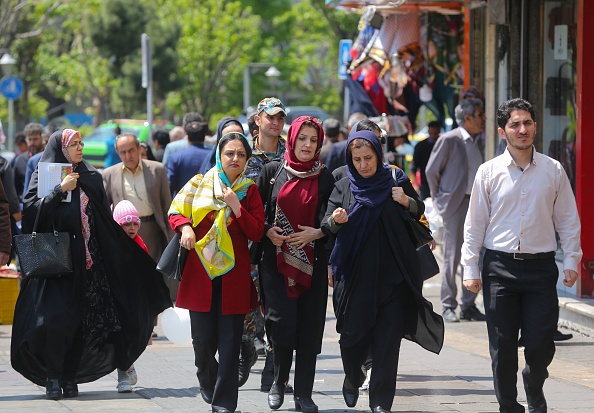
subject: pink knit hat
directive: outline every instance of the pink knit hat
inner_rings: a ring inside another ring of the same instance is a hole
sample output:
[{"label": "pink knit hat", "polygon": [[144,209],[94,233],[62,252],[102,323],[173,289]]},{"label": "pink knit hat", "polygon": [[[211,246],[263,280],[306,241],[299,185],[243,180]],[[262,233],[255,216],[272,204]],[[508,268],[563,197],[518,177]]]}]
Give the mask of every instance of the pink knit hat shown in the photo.
[{"label": "pink knit hat", "polygon": [[137,210],[131,202],[127,200],[121,200],[116,206],[113,211],[113,217],[116,222],[120,225],[128,223],[135,222],[140,225],[141,221]]}]

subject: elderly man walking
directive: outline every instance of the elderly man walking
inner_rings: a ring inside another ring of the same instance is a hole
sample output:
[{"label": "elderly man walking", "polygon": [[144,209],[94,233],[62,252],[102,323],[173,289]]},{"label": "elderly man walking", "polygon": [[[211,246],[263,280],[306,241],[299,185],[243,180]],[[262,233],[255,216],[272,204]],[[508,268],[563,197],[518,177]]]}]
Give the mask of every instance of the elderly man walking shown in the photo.
[{"label": "elderly man walking", "polygon": [[[483,148],[478,136],[484,129],[486,119],[482,101],[478,99],[468,99],[461,102],[455,109],[455,116],[459,127],[441,136],[433,148],[425,172],[436,211],[442,216],[444,224],[443,260],[441,294],[442,312],[445,322],[458,322],[459,319],[455,312],[458,305],[456,275],[460,260],[460,253],[463,240],[463,227],[473,182],[477,170],[484,160]],[[460,318],[469,321],[485,321],[485,316],[477,308],[475,304],[476,294],[463,288],[461,300]]]}]

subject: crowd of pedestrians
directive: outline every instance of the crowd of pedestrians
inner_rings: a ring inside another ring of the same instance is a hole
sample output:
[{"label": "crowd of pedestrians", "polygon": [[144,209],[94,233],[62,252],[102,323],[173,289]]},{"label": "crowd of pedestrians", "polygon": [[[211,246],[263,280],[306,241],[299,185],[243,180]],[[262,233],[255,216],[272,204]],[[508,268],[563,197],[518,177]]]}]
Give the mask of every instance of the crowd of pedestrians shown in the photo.
[{"label": "crowd of pedestrians", "polygon": [[[430,138],[415,157],[414,171],[420,170],[419,194],[404,171],[384,163],[386,132],[362,114],[351,115],[345,137],[339,121],[300,116],[291,123],[286,139],[281,136],[287,113],[279,98],[263,98],[250,118],[248,132],[236,118],[224,118],[219,124],[212,149],[204,145],[209,126],[198,112],[185,114],[182,129],[154,131],[153,149],[143,148],[136,135],[115,133],[111,144],[119,160],[100,172],[83,159],[81,134],[68,128],[51,132],[37,124],[28,124],[24,131],[26,147],[11,165],[0,160],[0,265],[9,260],[11,224],[22,220],[23,233],[61,231],[70,234],[74,272],[57,278],[26,278],[16,304],[11,350],[12,367],[31,381],[46,388],[47,399],[78,396],[77,384],[92,381],[118,369],[118,392],[131,392],[138,378],[133,364],[150,342],[158,314],[173,303],[189,311],[194,355],[201,396],[214,412],[235,412],[239,388],[246,382],[257,356],[254,341],[264,339],[266,360],[260,383],[272,411],[283,407],[286,394],[292,393],[297,412],[318,412],[312,392],[324,330],[328,288],[333,286],[333,302],[344,373],[342,392],[347,407],[356,406],[361,388],[369,388],[369,407],[373,413],[390,412],[395,396],[401,342],[404,337],[437,354],[444,344],[444,322],[487,321],[495,390],[501,412],[524,412],[517,400],[516,380],[518,339],[525,348],[524,386],[530,412],[547,412],[543,386],[554,352],[557,313],[557,231],[564,256],[564,285],[574,285],[581,256],[579,241],[580,224],[567,176],[559,163],[535,151],[533,144],[537,121],[531,104],[521,99],[506,101],[497,110],[498,133],[508,146],[501,156],[485,163],[480,136],[487,122],[481,99],[464,99],[455,109],[458,128],[439,136],[439,124],[429,124]],[[445,223],[441,316],[423,296],[417,246],[404,228],[411,219],[425,225],[423,200],[429,196]],[[189,251],[180,282],[163,278],[154,265],[176,232],[181,246]],[[46,197],[38,197],[38,161],[71,164],[73,168]],[[463,263],[461,304],[457,302],[456,272]],[[475,298],[484,287],[485,315],[475,306]],[[288,382],[293,359],[296,367],[293,386]],[[26,179],[29,162],[33,172]]]}]

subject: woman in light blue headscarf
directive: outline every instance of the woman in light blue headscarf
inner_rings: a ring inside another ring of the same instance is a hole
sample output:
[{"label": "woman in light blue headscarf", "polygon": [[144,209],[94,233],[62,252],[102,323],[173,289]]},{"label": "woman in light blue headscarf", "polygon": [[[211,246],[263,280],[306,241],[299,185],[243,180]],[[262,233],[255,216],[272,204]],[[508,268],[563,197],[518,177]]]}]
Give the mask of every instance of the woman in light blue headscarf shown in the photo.
[{"label": "woman in light blue headscarf", "polygon": [[[191,179],[176,196],[169,211],[169,221],[172,229],[181,234],[181,246],[190,251],[184,268],[176,302],[176,306],[190,310],[191,329],[198,377],[204,401],[212,405],[212,412],[233,412],[237,406],[239,355],[245,314],[257,305],[257,295],[251,278],[248,240],[259,241],[263,233],[264,223],[264,210],[259,192],[254,182],[244,176],[244,169],[252,152],[245,136],[239,133],[227,133],[220,139],[216,153],[216,165],[205,174],[198,174]],[[219,355],[218,362],[215,355],[218,351]]]},{"label": "woman in light blue headscarf", "polygon": [[243,126],[239,120],[235,118],[231,117],[225,117],[220,121],[218,125],[216,138],[217,140],[217,144],[212,150],[211,154],[206,158],[201,166],[199,173],[204,174],[210,170],[216,163],[216,153],[219,141],[225,134],[234,132],[244,134]]}]

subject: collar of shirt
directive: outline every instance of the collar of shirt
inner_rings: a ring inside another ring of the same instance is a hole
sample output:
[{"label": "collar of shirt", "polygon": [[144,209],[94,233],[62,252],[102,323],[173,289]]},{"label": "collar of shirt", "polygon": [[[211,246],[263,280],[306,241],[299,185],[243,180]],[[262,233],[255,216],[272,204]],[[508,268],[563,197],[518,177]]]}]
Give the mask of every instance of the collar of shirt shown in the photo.
[{"label": "collar of shirt", "polygon": [[134,175],[143,170],[142,166],[142,162],[140,159],[137,167],[135,171],[131,171],[130,169],[126,167],[124,163],[122,161],[122,170],[124,173],[127,172],[132,173],[130,174]]},{"label": "collar of shirt", "polygon": [[[506,147],[506,148],[502,154],[500,155],[505,165],[510,166],[518,166]],[[532,149],[531,160],[530,164],[532,165],[536,165],[537,163],[537,158],[535,155],[537,152],[533,144]]]},{"label": "collar of shirt", "polygon": [[[277,148],[276,155],[276,156],[280,158],[283,155],[285,151],[285,141],[283,137],[279,135],[278,140]],[[258,139],[259,137],[257,134],[253,141],[252,150],[252,155],[265,155],[265,152],[263,151],[257,147],[258,143]]]},{"label": "collar of shirt", "polygon": [[469,133],[464,127],[460,126],[460,130],[462,135],[463,140],[465,141],[469,139],[474,143],[476,141]]}]

